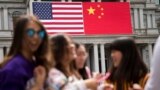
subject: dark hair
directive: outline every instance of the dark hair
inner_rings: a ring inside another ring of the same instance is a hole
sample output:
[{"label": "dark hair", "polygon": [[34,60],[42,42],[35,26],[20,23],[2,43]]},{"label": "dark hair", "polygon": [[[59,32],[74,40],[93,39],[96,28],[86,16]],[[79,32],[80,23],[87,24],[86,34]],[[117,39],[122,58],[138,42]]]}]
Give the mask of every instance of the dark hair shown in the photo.
[{"label": "dark hair", "polygon": [[[74,60],[74,68],[78,70],[79,73],[83,79],[88,79],[90,77],[88,76],[85,66],[86,68],[86,62],[83,68],[79,69],[76,67],[76,62]],[[81,47],[79,46],[83,46],[85,49],[85,46],[81,44],[77,43],[75,43],[76,49],[77,50]]]},{"label": "dark hair", "polygon": [[29,21],[33,21],[34,22],[40,26],[41,30],[44,30],[45,31],[45,35],[44,39],[43,39],[41,44],[37,50],[34,54],[36,61],[37,65],[42,65],[48,67],[46,66],[52,65],[48,62],[51,60],[49,60],[50,58],[48,57],[49,51],[49,45],[47,33],[45,29],[38,19],[35,16],[26,15],[22,16],[18,19],[14,28],[13,39],[10,50],[8,54],[5,58],[3,64],[2,62],[0,66],[2,67],[7,63],[8,63],[11,58],[17,54],[22,54],[22,42],[24,37],[24,33],[27,25],[29,22]]},{"label": "dark hair", "polygon": [[125,37],[121,38],[120,38],[111,43],[110,48],[111,52],[113,50],[117,50],[121,52],[122,54],[122,59],[119,66],[117,67],[119,68],[115,68],[113,65],[110,71],[111,73],[111,75],[109,79],[112,82],[117,83],[117,89],[120,90],[124,90],[124,85],[123,87],[124,82],[129,83],[130,85],[134,83],[138,83],[140,80],[141,79],[148,73],[148,70],[140,55],[139,51],[136,45],[134,40],[130,38]]},{"label": "dark hair", "polygon": [[63,34],[56,34],[58,35],[54,35],[51,39],[51,43],[52,53],[54,53],[54,57],[56,61],[56,67],[58,63],[59,65],[65,56],[66,52],[68,52],[67,49],[68,42],[66,38]]},{"label": "dark hair", "polygon": [[[52,53],[54,54],[55,62],[56,60],[55,64],[56,63],[55,67],[66,75],[67,77],[71,75],[67,72],[67,71],[65,67],[62,62],[63,62],[64,59],[68,53],[69,52],[67,47],[69,43],[68,44],[67,37],[71,38],[67,35],[63,34],[58,34],[54,35],[51,39],[51,43]],[[70,65],[71,69],[71,72],[75,74],[76,75],[74,72],[74,70],[72,66],[73,66],[71,61]]]}]

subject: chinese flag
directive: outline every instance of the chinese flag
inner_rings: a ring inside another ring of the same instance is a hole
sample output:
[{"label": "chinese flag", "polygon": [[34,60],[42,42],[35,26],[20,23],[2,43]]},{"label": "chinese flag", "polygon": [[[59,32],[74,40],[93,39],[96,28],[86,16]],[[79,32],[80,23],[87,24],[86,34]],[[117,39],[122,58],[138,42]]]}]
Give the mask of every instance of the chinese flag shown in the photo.
[{"label": "chinese flag", "polygon": [[132,34],[131,20],[130,9],[130,4],[126,2],[125,3],[115,2],[108,2],[98,3],[84,2],[83,5],[83,12],[84,26],[85,34]]}]

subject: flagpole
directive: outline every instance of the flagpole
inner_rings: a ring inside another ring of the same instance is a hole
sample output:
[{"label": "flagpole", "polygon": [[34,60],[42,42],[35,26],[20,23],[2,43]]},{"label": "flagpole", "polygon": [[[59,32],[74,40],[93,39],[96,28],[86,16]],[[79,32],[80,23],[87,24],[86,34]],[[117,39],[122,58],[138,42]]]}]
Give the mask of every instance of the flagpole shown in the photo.
[{"label": "flagpole", "polygon": [[33,7],[32,3],[35,1],[31,0],[29,2],[29,11],[30,13],[28,14],[33,15]]}]

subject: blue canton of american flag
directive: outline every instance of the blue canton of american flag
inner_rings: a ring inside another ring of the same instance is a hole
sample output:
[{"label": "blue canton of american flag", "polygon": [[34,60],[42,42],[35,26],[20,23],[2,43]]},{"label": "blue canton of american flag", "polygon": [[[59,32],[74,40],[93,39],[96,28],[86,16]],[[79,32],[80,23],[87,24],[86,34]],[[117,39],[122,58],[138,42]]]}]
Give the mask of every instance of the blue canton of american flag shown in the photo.
[{"label": "blue canton of american flag", "polygon": [[78,2],[70,3],[54,2],[34,2],[32,3],[33,9],[33,14],[37,16],[40,20],[46,29],[49,34],[60,33],[78,34],[84,34],[84,31],[83,16],[82,3]]}]

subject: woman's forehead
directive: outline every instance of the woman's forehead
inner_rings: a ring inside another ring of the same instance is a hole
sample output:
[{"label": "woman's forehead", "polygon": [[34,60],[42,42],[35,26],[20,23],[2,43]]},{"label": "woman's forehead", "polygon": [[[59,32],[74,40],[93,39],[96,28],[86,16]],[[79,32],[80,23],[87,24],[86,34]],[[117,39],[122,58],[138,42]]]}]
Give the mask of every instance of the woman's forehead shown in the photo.
[{"label": "woman's forehead", "polygon": [[31,28],[37,31],[41,29],[40,26],[41,25],[39,25],[34,21],[29,21],[27,24],[26,28]]}]

